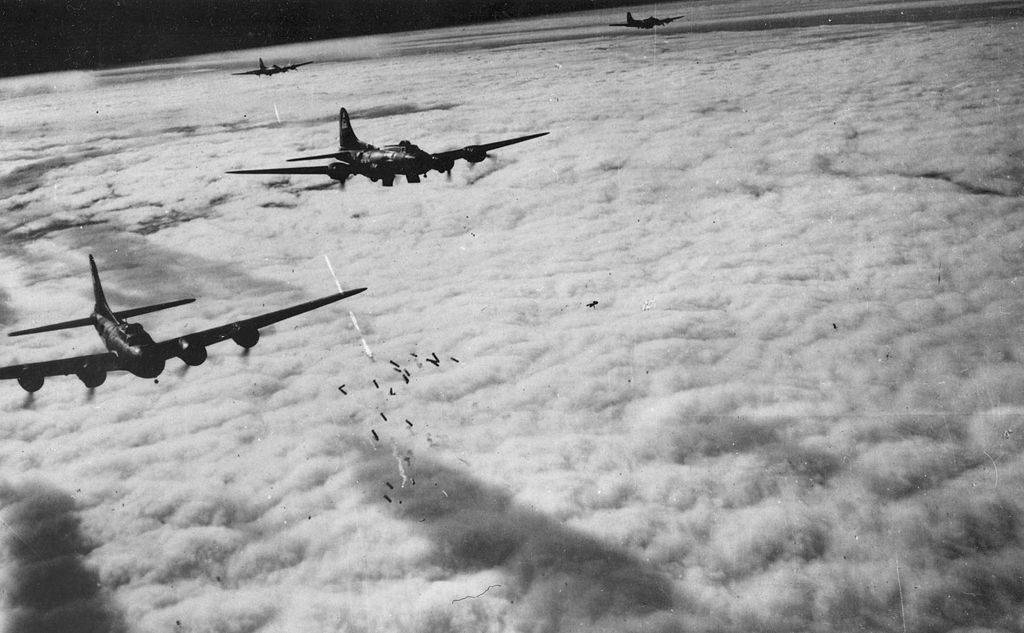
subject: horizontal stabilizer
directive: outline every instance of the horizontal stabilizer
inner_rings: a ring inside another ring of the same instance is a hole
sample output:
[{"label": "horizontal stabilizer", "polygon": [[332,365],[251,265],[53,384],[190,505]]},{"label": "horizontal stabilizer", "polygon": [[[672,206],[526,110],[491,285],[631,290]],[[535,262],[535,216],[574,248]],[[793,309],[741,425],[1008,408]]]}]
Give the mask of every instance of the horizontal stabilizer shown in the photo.
[{"label": "horizontal stabilizer", "polygon": [[[18,336],[88,326],[94,326],[94,321],[91,316],[86,318],[72,320],[8,333],[8,336]],[[112,313],[119,319],[128,318],[194,302],[196,298],[188,298],[169,302],[120,311]]]},{"label": "horizontal stabilizer", "polygon": [[225,172],[232,174],[283,174],[330,175],[329,166],[318,166],[316,167],[300,167],[288,168],[288,167],[264,169],[236,170],[232,170]]},{"label": "horizontal stabilizer", "polygon": [[325,154],[286,159],[286,162],[304,161],[311,160],[329,159],[329,158],[341,160],[349,159],[354,151],[358,150],[347,150],[343,149],[336,152]]},{"label": "horizontal stabilizer", "polygon": [[196,298],[187,298],[168,302],[114,312],[114,315],[119,319],[129,318],[144,314],[175,307],[194,302]]},{"label": "horizontal stabilizer", "polygon": [[92,316],[87,318],[77,319],[69,321],[22,330],[8,333],[8,336],[18,336],[80,327],[88,326],[92,326],[94,323]]}]

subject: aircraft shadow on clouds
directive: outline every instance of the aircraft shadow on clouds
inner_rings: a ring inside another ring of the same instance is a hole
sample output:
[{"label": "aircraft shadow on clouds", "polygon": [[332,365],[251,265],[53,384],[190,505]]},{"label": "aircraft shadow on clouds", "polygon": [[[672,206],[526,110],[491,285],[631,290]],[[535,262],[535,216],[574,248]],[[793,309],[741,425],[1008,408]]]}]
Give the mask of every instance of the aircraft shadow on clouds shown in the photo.
[{"label": "aircraft shadow on clouds", "polygon": [[95,547],[83,534],[73,498],[64,492],[38,482],[29,482],[15,486],[7,485],[0,486],[0,502],[3,506],[7,559],[5,563],[5,606],[8,631],[19,633],[51,631],[74,631],[78,633],[122,633],[128,630],[122,615],[102,588],[99,576],[85,564],[85,559]]},{"label": "aircraft shadow on clouds", "polygon": [[434,562],[443,568],[459,573],[501,567],[509,582],[506,593],[513,592],[517,605],[525,594],[546,604],[556,594],[563,610],[592,620],[606,616],[643,615],[679,607],[672,584],[667,577],[632,555],[542,514],[519,506],[505,492],[482,483],[466,473],[429,460],[418,459],[407,471],[413,475],[404,485],[384,487],[396,477],[392,458],[368,457],[359,479],[368,486],[381,485],[379,500],[386,492],[393,501],[389,506],[400,518],[424,527],[434,546]]},{"label": "aircraft shadow on clouds", "polygon": [[544,136],[548,131],[485,144],[473,145],[438,153],[428,153],[405,139],[394,145],[378,147],[360,140],[353,131],[346,108],[341,108],[339,114],[339,147],[338,152],[288,159],[288,162],[329,159],[335,160],[327,165],[308,167],[287,167],[263,169],[233,170],[226,172],[234,174],[323,175],[337,181],[343,188],[348,178],[355,175],[360,175],[388,187],[392,186],[397,175],[403,175],[409,183],[419,183],[421,177],[432,171],[443,172],[449,177],[456,161],[461,159],[473,164],[481,162],[489,157],[489,151]]},{"label": "aircraft shadow on clouds", "polygon": [[166,362],[172,358],[178,357],[188,366],[200,366],[207,358],[207,346],[230,339],[247,350],[258,342],[261,328],[363,292],[365,288],[349,290],[265,314],[156,343],[140,324],[127,322],[128,318],[190,303],[196,299],[190,298],[113,312],[106,300],[94,259],[89,255],[95,302],[92,313],[89,317],[12,332],[8,336],[18,336],[93,325],[107,349],[105,353],[0,367],[0,380],[15,379],[22,388],[31,393],[40,390],[46,377],[75,374],[90,390],[104,383],[109,372],[126,371],[142,378],[156,378],[163,372]]}]

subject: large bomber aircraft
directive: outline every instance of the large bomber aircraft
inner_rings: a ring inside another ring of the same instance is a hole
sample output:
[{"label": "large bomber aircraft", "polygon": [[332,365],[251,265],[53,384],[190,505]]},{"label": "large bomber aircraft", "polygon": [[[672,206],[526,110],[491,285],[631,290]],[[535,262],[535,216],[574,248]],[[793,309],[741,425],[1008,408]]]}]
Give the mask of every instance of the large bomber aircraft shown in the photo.
[{"label": "large bomber aircraft", "polygon": [[643,29],[651,29],[657,26],[665,25],[683,17],[682,15],[661,19],[656,18],[652,16],[642,20],[638,20],[634,19],[630,12],[627,12],[626,23],[609,24],[609,26],[614,26],[629,27]]},{"label": "large bomber aircraft", "polygon": [[267,67],[264,63],[261,57],[259,60],[259,68],[254,70],[237,73],[231,73],[234,75],[246,75],[269,76],[298,69],[299,67],[313,63],[312,61],[289,65],[283,67],[275,65]]},{"label": "large bomber aircraft", "polygon": [[8,333],[10,337],[91,325],[95,328],[108,352],[56,360],[22,364],[0,368],[0,380],[16,379],[22,388],[31,393],[41,389],[45,377],[74,374],[90,389],[100,386],[110,371],[127,371],[141,378],[156,378],[161,374],[167,360],[178,356],[187,366],[198,366],[207,359],[207,346],[229,339],[247,350],[259,341],[259,329],[300,314],[362,292],[365,288],[354,289],[258,316],[156,343],[140,324],[126,322],[128,318],[193,302],[195,298],[190,298],[114,312],[105,299],[94,258],[89,255],[96,304],[90,317]]},{"label": "large bomber aircraft", "polygon": [[337,161],[324,166],[241,170],[227,171],[233,174],[286,174],[325,175],[337,181],[343,188],[347,179],[354,175],[362,175],[375,182],[379,180],[386,187],[392,186],[397,175],[403,175],[409,183],[419,183],[421,176],[433,171],[444,172],[449,176],[456,160],[463,159],[471,163],[478,163],[487,158],[489,151],[543,136],[549,133],[544,132],[481,145],[474,145],[439,153],[428,153],[405,139],[395,145],[379,147],[360,141],[352,129],[348,113],[345,108],[341,108],[339,114],[339,148],[337,152],[313,156],[288,159],[288,162],[325,159],[331,158]]}]

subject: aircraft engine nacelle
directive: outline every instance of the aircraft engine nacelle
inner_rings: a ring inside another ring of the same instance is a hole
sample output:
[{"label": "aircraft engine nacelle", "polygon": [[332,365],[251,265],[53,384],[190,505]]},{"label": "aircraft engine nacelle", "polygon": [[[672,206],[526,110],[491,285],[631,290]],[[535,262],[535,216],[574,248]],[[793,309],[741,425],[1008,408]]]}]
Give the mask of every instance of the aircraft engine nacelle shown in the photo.
[{"label": "aircraft engine nacelle", "polygon": [[140,360],[129,367],[129,371],[135,375],[142,378],[156,378],[161,374],[165,367],[165,360],[161,357],[156,356],[152,357],[147,357]]},{"label": "aircraft engine nacelle", "polygon": [[470,147],[465,148],[463,158],[471,163],[477,163],[481,162],[487,158],[487,153],[478,146],[470,146]]},{"label": "aircraft engine nacelle", "polygon": [[180,343],[181,351],[178,356],[181,360],[189,366],[197,366],[202,364],[208,358],[208,353],[205,346],[185,341]]},{"label": "aircraft engine nacelle", "polygon": [[254,346],[259,341],[259,331],[255,328],[242,328],[237,333],[232,336],[232,340],[241,347],[248,349]]},{"label": "aircraft engine nacelle", "polygon": [[17,379],[20,386],[26,391],[30,393],[38,391],[44,385],[44,377],[37,374],[28,373],[21,376]]},{"label": "aircraft engine nacelle", "polygon": [[87,368],[75,374],[82,381],[85,386],[91,389],[98,387],[104,383],[108,373],[102,369],[91,369]]},{"label": "aircraft engine nacelle", "polygon": [[438,172],[442,173],[449,172],[453,169],[455,161],[453,160],[438,160],[434,162],[433,169]]},{"label": "aircraft engine nacelle", "polygon": [[343,182],[351,176],[350,170],[342,163],[331,163],[327,168],[327,175],[331,178]]}]

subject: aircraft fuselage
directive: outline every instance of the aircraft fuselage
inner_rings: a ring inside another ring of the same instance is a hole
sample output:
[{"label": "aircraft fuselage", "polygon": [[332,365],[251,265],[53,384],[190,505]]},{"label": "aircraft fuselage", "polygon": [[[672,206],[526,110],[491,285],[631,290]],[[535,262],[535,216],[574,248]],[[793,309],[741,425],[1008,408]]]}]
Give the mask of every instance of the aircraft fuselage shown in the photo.
[{"label": "aircraft fuselage", "polygon": [[243,74],[252,74],[258,76],[270,76],[296,69],[290,67],[284,68],[276,66],[272,67],[264,67],[248,73],[240,73]]},{"label": "aircraft fuselage", "polygon": [[131,323],[115,319],[100,312],[93,312],[93,317],[96,330],[107,350],[115,354],[122,363],[125,369],[135,375],[144,378],[155,378],[161,374],[166,362],[153,348],[155,344],[152,338],[139,323]]},{"label": "aircraft fuselage", "polygon": [[347,163],[334,163],[329,167],[339,175],[356,174],[364,176],[374,181],[381,180],[386,186],[398,175],[405,176],[409,182],[419,182],[419,177],[432,171],[445,172],[450,171],[454,165],[454,161],[439,159],[410,143],[409,143],[351,151],[346,158]]},{"label": "aircraft fuselage", "polygon": [[661,26],[668,23],[653,17],[648,18],[643,20],[634,21],[631,25],[641,29],[651,29],[657,26]]}]

